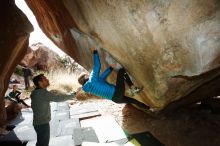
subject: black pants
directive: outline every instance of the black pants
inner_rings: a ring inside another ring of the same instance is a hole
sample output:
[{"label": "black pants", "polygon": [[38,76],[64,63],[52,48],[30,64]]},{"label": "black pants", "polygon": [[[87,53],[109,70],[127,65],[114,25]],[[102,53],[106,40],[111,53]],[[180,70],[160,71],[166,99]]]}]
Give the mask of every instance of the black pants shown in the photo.
[{"label": "black pants", "polygon": [[45,123],[47,124],[38,125],[34,125],[34,128],[37,134],[37,141],[36,146],[49,146],[50,134],[50,128],[49,123]]},{"label": "black pants", "polygon": [[25,101],[21,99],[20,100],[19,95],[22,93],[18,94],[15,96],[16,101],[19,103],[21,103],[27,107],[29,106],[24,102]]},{"label": "black pants", "polygon": [[25,101],[20,99],[19,98],[18,103],[21,103],[27,107],[29,106],[24,102]]},{"label": "black pants", "polygon": [[112,101],[116,102],[117,103],[125,103],[139,105],[137,106],[145,108],[148,107],[144,104],[132,98],[128,97],[124,95],[125,93],[125,82],[127,83],[130,88],[133,84],[130,78],[126,72],[124,68],[121,68],[118,72],[117,77],[115,91],[114,95],[112,99]]},{"label": "black pants", "polygon": [[24,100],[18,98],[17,96],[14,98],[7,96],[5,98],[13,102],[17,103],[21,103],[27,107],[29,107],[29,105],[27,105],[24,101]]},{"label": "black pants", "polygon": [[25,87],[25,89],[28,89],[30,86],[30,81],[29,83],[30,77],[28,76],[26,77],[24,77]]}]

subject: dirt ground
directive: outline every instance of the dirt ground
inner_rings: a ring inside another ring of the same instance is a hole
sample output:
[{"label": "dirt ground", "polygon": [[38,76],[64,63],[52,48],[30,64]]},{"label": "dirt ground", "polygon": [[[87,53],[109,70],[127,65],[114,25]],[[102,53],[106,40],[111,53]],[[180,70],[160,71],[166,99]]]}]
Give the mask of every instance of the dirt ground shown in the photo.
[{"label": "dirt ground", "polygon": [[[176,111],[172,113],[168,116],[153,116],[146,113],[142,111],[137,109],[131,105],[120,104],[116,104],[111,101],[91,96],[86,96],[86,95],[74,100],[69,102],[71,107],[71,104],[80,104],[95,103],[99,109],[102,115],[113,115],[121,127],[126,131],[131,134],[147,131],[154,135],[159,141],[167,146],[220,146],[220,112],[218,111],[213,113],[210,109],[201,109],[199,105],[195,105]],[[27,99],[26,102],[30,105],[30,99]]]}]

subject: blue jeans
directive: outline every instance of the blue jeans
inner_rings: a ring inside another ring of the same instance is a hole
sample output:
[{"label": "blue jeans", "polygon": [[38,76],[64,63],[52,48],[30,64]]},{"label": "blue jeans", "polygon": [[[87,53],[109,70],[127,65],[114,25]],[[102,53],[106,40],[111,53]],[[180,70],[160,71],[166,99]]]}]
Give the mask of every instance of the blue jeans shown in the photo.
[{"label": "blue jeans", "polygon": [[45,123],[47,124],[38,125],[34,125],[34,128],[37,134],[37,141],[36,146],[49,146],[50,132],[50,128],[49,123]]}]

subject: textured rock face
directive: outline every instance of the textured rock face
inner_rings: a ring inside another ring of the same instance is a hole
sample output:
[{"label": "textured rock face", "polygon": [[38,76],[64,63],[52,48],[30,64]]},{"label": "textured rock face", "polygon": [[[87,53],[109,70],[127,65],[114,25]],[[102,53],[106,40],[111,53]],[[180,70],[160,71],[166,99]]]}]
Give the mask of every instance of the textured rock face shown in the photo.
[{"label": "textured rock face", "polygon": [[6,120],[4,98],[5,91],[7,90],[8,86],[8,82],[11,75],[14,70],[14,69],[17,64],[23,57],[26,52],[28,45],[28,41],[30,32],[34,30],[32,26],[25,15],[15,6],[14,1],[2,0],[0,6],[0,16],[1,20],[0,27],[0,59],[0,126],[4,125]]},{"label": "textured rock face", "polygon": [[[127,69],[136,84],[144,86],[144,91],[138,96],[133,97],[142,101],[153,108],[163,109],[166,107],[170,109],[187,104],[209,97],[215,96],[220,94],[220,66],[220,0],[186,0],[182,1],[176,0],[138,0],[131,1],[123,0],[84,0],[78,1],[74,0],[26,0],[35,15],[42,29],[62,50],[70,55],[79,63],[87,69],[91,69],[92,65],[92,56],[89,47],[96,46],[99,50],[102,61],[103,69],[110,63],[115,60]],[[22,12],[15,6],[14,1],[2,0],[0,7],[1,20],[0,27],[1,31],[0,36],[0,101],[0,127],[4,120],[4,104],[3,96],[7,88],[9,78],[17,63],[23,58],[28,46],[29,33],[33,30],[32,26]],[[112,79],[116,78],[114,73]]]},{"label": "textured rock face", "polygon": [[[103,47],[105,51],[101,52],[103,58],[107,63],[109,54],[128,70],[137,84],[144,86],[144,91],[140,96],[135,98],[142,99],[144,103],[153,107],[158,107],[162,108],[174,101],[183,98],[190,97],[189,102],[194,102],[200,98],[216,95],[219,87],[212,87],[215,93],[211,95],[207,92],[204,96],[199,95],[199,90],[209,82],[219,76],[219,69],[211,71],[216,68],[219,68],[220,60],[220,1],[216,0],[205,1],[197,0],[190,0],[178,1],[180,0],[155,1],[149,0],[141,1],[111,0],[113,1],[102,0],[88,1],[90,0],[80,1],[65,0],[61,2],[57,0],[49,0],[42,2],[31,0],[27,1],[33,11],[46,34],[59,46],[66,52],[67,52],[82,65],[87,68],[91,68],[91,56],[88,48],[94,45],[97,47]],[[190,94],[196,92],[195,96]],[[69,44],[68,48],[65,44]],[[214,86],[219,84],[216,82]]]},{"label": "textured rock face", "polygon": [[51,70],[55,68],[58,68],[63,65],[58,61],[58,54],[52,51],[44,45],[40,43],[38,43],[30,46],[27,53],[24,57],[21,62],[21,64],[26,65],[32,68],[36,68],[35,69],[48,71],[48,69]]}]

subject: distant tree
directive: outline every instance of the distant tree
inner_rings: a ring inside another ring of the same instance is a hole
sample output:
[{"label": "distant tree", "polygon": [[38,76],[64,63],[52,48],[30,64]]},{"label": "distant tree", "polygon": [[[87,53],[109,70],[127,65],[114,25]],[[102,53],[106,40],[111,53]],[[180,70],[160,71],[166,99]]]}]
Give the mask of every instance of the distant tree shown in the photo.
[{"label": "distant tree", "polygon": [[16,72],[14,73],[20,76],[24,76],[23,75],[22,67],[19,65],[17,65],[14,72]]},{"label": "distant tree", "polygon": [[61,66],[66,69],[71,69],[69,70],[74,71],[78,68],[78,64],[74,61],[76,60],[74,60],[70,57],[66,55],[62,57],[58,57],[59,62],[63,65]]}]

